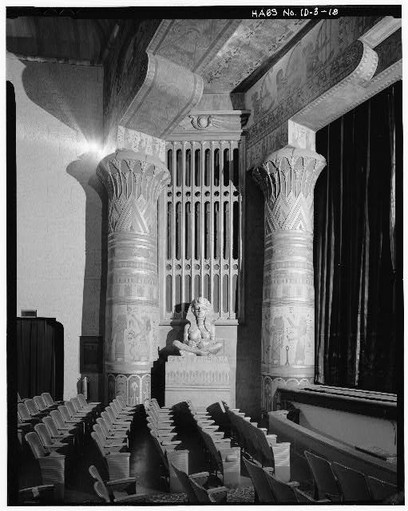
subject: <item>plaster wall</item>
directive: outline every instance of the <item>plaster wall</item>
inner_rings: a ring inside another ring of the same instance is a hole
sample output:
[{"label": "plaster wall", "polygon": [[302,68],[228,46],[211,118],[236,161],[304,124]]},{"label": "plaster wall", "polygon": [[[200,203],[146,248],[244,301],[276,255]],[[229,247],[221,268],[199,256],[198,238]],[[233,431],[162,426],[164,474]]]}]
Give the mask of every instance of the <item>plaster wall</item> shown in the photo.
[{"label": "plaster wall", "polygon": [[[39,316],[56,318],[64,326],[64,397],[70,397],[76,393],[79,374],[79,335],[99,335],[99,299],[101,276],[102,207],[99,196],[88,182],[96,168],[96,158],[89,154],[90,143],[96,143],[102,127],[102,96],[103,76],[102,69],[58,64],[23,62],[10,53],[7,57],[7,78],[14,85],[16,105],[17,231],[17,316],[23,307],[37,309]],[[88,303],[84,308],[85,297]]]},{"label": "plaster wall", "polygon": [[397,433],[397,427],[394,421],[331,409],[300,403],[296,403],[296,408],[300,409],[299,424],[305,427],[344,442],[352,446],[369,447],[375,447],[383,450],[391,454],[396,453]]}]

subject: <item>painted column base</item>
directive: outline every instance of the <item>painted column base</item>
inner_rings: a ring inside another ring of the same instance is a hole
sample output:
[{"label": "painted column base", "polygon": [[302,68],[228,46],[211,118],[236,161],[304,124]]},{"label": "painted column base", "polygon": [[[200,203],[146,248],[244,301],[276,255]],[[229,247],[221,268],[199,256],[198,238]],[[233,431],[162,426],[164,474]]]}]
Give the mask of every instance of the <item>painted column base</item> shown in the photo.
[{"label": "painted column base", "polygon": [[[269,412],[277,409],[276,394],[277,387],[295,387],[299,388],[314,384],[314,374],[305,374],[305,372],[296,374],[291,367],[291,374],[272,375],[270,374],[262,374],[262,401],[261,405],[262,409]],[[314,368],[311,368],[312,372]]]},{"label": "painted column base", "polygon": [[143,403],[150,398],[151,386],[151,376],[150,371],[133,374],[106,373],[107,395],[107,399],[110,403],[117,395],[122,395],[128,406],[135,406]]}]

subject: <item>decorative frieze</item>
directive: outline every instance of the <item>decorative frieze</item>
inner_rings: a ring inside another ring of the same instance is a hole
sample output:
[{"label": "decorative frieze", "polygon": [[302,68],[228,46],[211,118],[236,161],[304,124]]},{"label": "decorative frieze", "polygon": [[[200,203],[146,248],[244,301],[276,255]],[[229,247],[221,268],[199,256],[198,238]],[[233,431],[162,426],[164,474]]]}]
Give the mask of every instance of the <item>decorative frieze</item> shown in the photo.
[{"label": "decorative frieze", "polygon": [[217,401],[222,400],[231,403],[230,376],[231,371],[227,356],[203,356],[187,355],[185,356],[169,356],[166,363],[165,378],[165,398],[166,406],[171,406],[183,400],[191,400],[197,408],[205,407]]}]

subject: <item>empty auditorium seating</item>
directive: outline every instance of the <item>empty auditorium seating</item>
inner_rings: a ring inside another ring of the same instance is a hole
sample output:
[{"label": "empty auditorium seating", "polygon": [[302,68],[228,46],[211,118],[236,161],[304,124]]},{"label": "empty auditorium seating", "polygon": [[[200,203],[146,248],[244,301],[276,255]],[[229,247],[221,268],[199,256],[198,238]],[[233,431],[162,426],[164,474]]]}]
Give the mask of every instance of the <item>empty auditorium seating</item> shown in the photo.
[{"label": "empty auditorium seating", "polygon": [[91,465],[88,470],[94,482],[93,483],[95,492],[105,503],[120,503],[143,502],[145,498],[143,495],[136,495],[136,478],[132,477],[118,480],[108,481],[104,481],[95,465]]},{"label": "empty auditorium seating", "polygon": [[221,504],[226,503],[227,499],[227,488],[221,487],[210,489],[206,489],[199,484],[195,479],[189,476],[189,481],[197,499],[197,503],[202,504]]},{"label": "empty auditorium seating", "polygon": [[337,480],[333,472],[331,465],[329,461],[309,451],[305,451],[304,454],[314,478],[316,492],[315,496],[319,498],[328,498],[333,501],[340,501],[341,497],[341,492],[337,483]]},{"label": "empty auditorium seating", "polygon": [[26,436],[26,440],[31,449],[34,458],[38,461],[41,473],[42,483],[46,485],[51,484],[55,486],[55,497],[57,501],[62,501],[64,497],[65,483],[65,455],[54,452],[51,453],[45,450],[36,432],[29,432]]},{"label": "empty auditorium seating", "polygon": [[18,505],[49,505],[55,503],[55,486],[51,484],[37,486],[24,488],[19,490],[18,495]]},{"label": "empty auditorium seating", "polygon": [[152,398],[146,406],[147,422],[148,427],[155,446],[161,460],[161,475],[167,486],[170,491],[182,491],[182,487],[180,482],[172,467],[175,466],[181,470],[188,471],[188,458],[189,454],[188,450],[184,449],[182,443],[178,438],[175,431],[175,426],[173,417],[174,411],[168,408],[160,408],[156,400]]}]

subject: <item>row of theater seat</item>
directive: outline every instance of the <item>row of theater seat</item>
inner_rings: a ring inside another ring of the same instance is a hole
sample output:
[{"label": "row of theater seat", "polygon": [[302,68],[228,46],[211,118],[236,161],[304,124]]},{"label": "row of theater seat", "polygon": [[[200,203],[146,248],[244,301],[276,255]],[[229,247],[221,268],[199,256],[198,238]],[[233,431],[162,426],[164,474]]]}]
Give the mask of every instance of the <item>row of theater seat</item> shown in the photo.
[{"label": "row of theater seat", "polygon": [[129,445],[131,432],[136,411],[136,407],[127,407],[122,396],[119,396],[111,401],[93,426],[91,436],[96,446],[101,458],[102,463],[106,471],[110,481],[130,477],[130,456]]},{"label": "row of theater seat", "polygon": [[332,462],[312,452],[305,451],[304,454],[314,478],[315,490],[319,498],[328,498],[330,501],[343,503],[374,502],[381,503],[389,497],[397,493],[397,487],[390,483],[380,480],[372,475],[364,474],[356,470],[336,462]]},{"label": "row of theater seat", "polygon": [[230,408],[223,402],[224,409],[229,422],[227,427],[231,433],[232,439],[239,444],[244,454],[244,462],[255,488],[257,499],[260,503],[320,503],[341,502],[345,503],[364,502],[381,502],[398,491],[396,486],[338,463],[329,461],[311,452],[305,451],[304,455],[314,480],[315,491],[313,496],[300,490],[298,481],[290,481],[290,442],[277,442],[277,435],[268,433],[267,428],[260,428],[243,413],[238,410]]},{"label": "row of theater seat", "polygon": [[181,441],[176,432],[176,426],[174,420],[174,410],[171,408],[160,407],[156,399],[152,398],[145,406],[147,425],[154,444],[161,460],[160,467],[161,471],[160,474],[161,478],[164,482],[166,489],[174,492],[180,490],[178,479],[172,467],[174,465],[182,469],[188,466],[189,451],[184,448]]},{"label": "row of theater seat", "polygon": [[[99,412],[99,403],[87,403],[84,396],[80,394],[68,401],[64,405],[53,401],[50,395],[36,396],[36,401],[28,399],[23,402],[18,403],[18,416],[21,421],[20,426],[31,430],[26,432],[24,438],[39,466],[43,485],[53,485],[54,489],[53,496],[55,502],[63,502],[64,496],[66,479],[73,470],[78,457],[81,453],[81,449],[86,434]],[[36,411],[31,405],[37,401]],[[30,415],[26,415],[27,410]]]},{"label": "row of theater seat", "polygon": [[[156,400],[152,398],[147,408],[147,424],[158,451],[161,457],[164,475],[169,481],[169,489],[173,492],[182,491],[186,493],[188,502],[192,504],[201,503],[218,503],[226,501],[227,489],[223,486],[219,486],[209,489],[210,471],[188,474],[188,461],[189,451],[183,447],[183,443],[177,434],[176,430],[181,414],[184,427],[190,428],[192,424],[187,419],[193,418],[193,424],[199,424],[205,434],[208,430],[213,435],[213,430],[217,428],[207,415],[194,410],[191,403],[182,403],[171,408],[160,408]],[[220,470],[223,474],[223,468],[218,465],[217,461],[213,460],[208,466],[215,471]],[[188,417],[181,408],[186,404],[189,408]],[[212,477],[211,485],[220,483]],[[218,440],[223,434],[218,432],[217,436]]]}]

